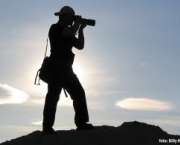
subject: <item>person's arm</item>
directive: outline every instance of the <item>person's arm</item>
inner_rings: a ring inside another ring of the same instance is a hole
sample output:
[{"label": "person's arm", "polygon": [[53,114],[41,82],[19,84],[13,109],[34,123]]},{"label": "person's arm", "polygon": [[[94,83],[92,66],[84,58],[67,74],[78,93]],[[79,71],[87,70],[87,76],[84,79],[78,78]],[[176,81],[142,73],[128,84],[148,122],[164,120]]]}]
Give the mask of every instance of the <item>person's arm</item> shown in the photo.
[{"label": "person's arm", "polygon": [[84,40],[84,35],[83,31],[87,24],[85,23],[87,22],[83,22],[79,30],[78,37],[77,41],[75,42],[74,47],[80,50],[81,50],[84,48],[85,38]]},{"label": "person's arm", "polygon": [[74,36],[78,30],[82,22],[82,20],[80,16],[74,23],[74,25],[70,26],[71,27],[67,26],[65,27],[63,31],[63,35],[68,36]]}]

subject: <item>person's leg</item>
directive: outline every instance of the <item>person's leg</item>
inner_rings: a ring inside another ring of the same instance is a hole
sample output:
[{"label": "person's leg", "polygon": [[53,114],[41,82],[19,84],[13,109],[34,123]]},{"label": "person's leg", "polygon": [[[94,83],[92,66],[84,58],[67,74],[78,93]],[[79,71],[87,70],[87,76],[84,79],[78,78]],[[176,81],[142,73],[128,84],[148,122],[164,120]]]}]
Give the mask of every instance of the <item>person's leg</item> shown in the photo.
[{"label": "person's leg", "polygon": [[70,76],[67,80],[65,86],[65,88],[70,95],[72,100],[73,100],[73,104],[75,112],[75,124],[77,125],[83,123],[85,123],[89,121],[89,117],[87,107],[85,95],[85,92],[77,77],[74,74]]},{"label": "person's leg", "polygon": [[87,122],[89,122],[89,118],[87,106],[85,94],[85,92],[76,75],[72,74],[74,75],[71,75],[71,77],[69,77],[65,84],[65,88],[70,95],[73,101],[73,104],[75,112],[75,123],[77,127],[82,127],[80,126],[87,127]]},{"label": "person's leg", "polygon": [[53,124],[54,126],[55,117],[56,109],[59,98],[60,93],[62,89],[63,88],[59,85],[55,84],[48,84],[48,91],[46,96],[44,108],[43,115],[43,131],[46,132],[51,131],[52,129]]}]

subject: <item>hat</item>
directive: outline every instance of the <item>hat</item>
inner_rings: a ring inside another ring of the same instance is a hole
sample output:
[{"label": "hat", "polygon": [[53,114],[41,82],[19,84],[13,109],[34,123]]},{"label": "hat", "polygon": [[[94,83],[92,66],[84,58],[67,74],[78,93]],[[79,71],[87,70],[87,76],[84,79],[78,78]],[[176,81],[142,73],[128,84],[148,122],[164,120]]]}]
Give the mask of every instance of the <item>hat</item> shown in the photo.
[{"label": "hat", "polygon": [[54,13],[55,17],[56,16],[67,14],[75,15],[75,11],[70,7],[69,6],[65,6],[61,8],[59,12]]}]

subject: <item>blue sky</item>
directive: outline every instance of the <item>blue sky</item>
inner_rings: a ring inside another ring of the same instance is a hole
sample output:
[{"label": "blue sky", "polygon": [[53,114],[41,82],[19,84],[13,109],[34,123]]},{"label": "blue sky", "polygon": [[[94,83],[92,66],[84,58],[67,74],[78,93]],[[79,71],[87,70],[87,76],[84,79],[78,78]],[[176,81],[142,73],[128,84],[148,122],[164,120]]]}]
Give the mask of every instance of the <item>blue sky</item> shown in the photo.
[{"label": "blue sky", "polygon": [[[73,49],[73,51],[76,55],[74,66],[74,70],[77,74],[86,92],[90,117],[90,121],[95,125],[108,125],[119,126],[122,122],[136,120],[160,126],[163,129],[169,133],[176,134],[180,134],[180,127],[179,123],[180,119],[180,76],[180,68],[179,64],[180,60],[180,48],[179,44],[180,32],[180,17],[179,0],[102,0],[97,2],[77,0],[76,2],[72,0],[41,0],[37,1],[33,0],[1,0],[0,11],[0,16],[1,20],[0,27],[0,47],[1,51],[0,56],[0,65],[1,69],[0,78],[0,142],[24,135],[36,130],[41,130],[42,114],[47,85],[41,82],[41,86],[33,86],[34,78],[37,70],[40,66],[42,61],[48,32],[50,25],[57,22],[57,18],[53,14],[66,4],[73,7],[77,14],[87,18],[95,19],[97,23],[95,27],[87,27],[84,32],[86,40],[85,45],[85,49],[81,51]],[[69,129],[76,128],[73,121],[74,113],[70,98],[66,99],[62,92],[56,117],[55,129]]]}]

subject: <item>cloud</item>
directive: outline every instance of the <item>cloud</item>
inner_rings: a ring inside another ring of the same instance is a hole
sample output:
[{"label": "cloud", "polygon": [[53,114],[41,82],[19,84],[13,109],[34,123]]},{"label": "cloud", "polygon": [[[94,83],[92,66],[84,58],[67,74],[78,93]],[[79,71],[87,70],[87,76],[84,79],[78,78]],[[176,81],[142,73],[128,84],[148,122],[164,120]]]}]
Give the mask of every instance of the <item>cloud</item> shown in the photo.
[{"label": "cloud", "polygon": [[28,95],[28,94],[22,91],[10,86],[6,84],[0,84],[0,105],[3,104],[16,104],[25,102],[29,96]]},{"label": "cloud", "polygon": [[37,122],[32,122],[33,125],[42,125],[43,121],[35,121]]},{"label": "cloud", "polygon": [[134,110],[151,111],[167,111],[172,109],[172,105],[166,102],[165,102],[158,100],[146,98],[126,98],[126,99],[119,101],[115,104],[117,106],[124,109],[130,110]]}]

